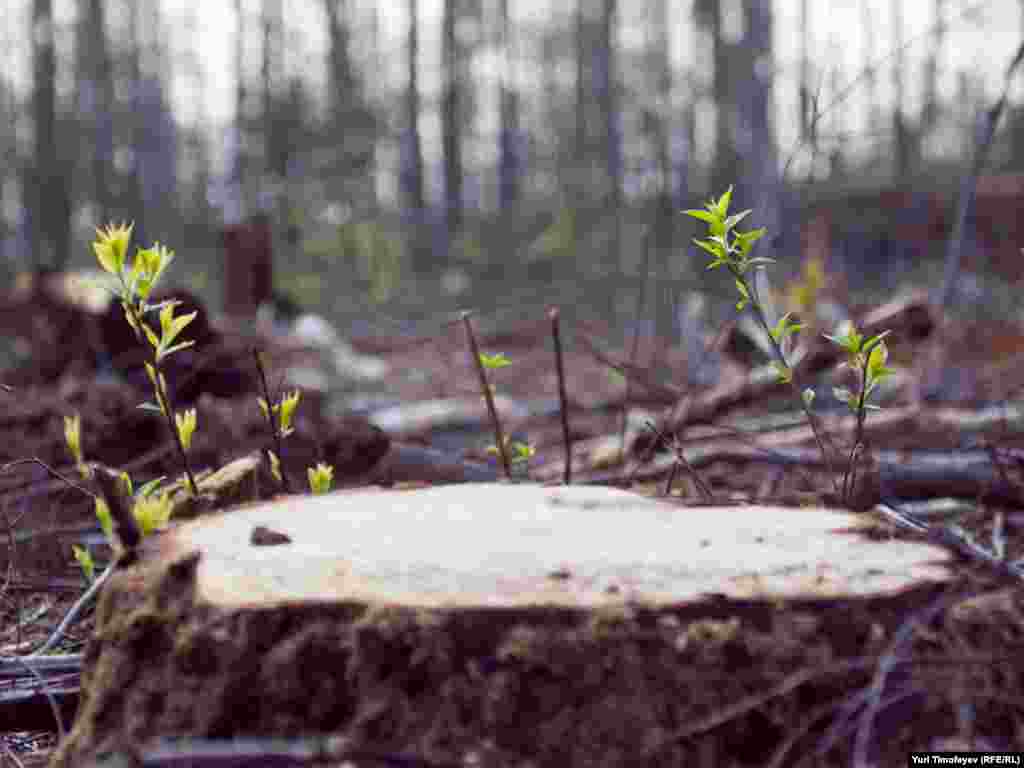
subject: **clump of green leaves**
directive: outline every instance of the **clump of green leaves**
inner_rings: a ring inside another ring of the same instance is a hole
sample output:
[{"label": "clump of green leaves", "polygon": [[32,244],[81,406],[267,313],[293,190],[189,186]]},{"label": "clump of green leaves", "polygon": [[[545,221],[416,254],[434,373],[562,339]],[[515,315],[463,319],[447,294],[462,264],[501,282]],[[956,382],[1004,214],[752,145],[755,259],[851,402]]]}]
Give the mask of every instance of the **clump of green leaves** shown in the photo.
[{"label": "clump of green leaves", "polygon": [[[525,462],[529,461],[535,454],[535,450],[533,446],[523,442],[511,440],[509,436],[505,436],[505,443],[510,460],[513,464]],[[499,456],[499,451],[497,446],[493,444],[487,447],[486,451],[488,455]]]},{"label": "clump of green leaves", "polygon": [[[101,267],[118,279],[117,294],[128,322],[140,343],[148,348],[151,357],[145,364],[145,370],[152,384],[156,401],[139,406],[162,414],[172,435],[192,494],[198,496],[198,489],[186,454],[196,427],[195,410],[175,414],[162,366],[169,356],[194,344],[192,340],[179,340],[180,333],[195,319],[196,312],[175,316],[175,308],[181,302],[171,301],[149,304],[149,297],[160,278],[174,257],[174,253],[158,242],[148,249],[138,248],[130,266],[126,262],[133,225],[110,225],[105,229],[97,229],[97,237],[93,244],[93,250]],[[145,314],[158,310],[159,333],[145,321]]]},{"label": "clump of green leaves", "polygon": [[863,434],[866,415],[869,410],[880,410],[879,406],[869,403],[868,399],[882,381],[892,374],[892,370],[886,366],[888,359],[888,351],[885,341],[889,331],[868,337],[858,333],[852,324],[848,324],[840,333],[824,336],[844,351],[848,357],[843,365],[854,371],[857,381],[856,391],[845,387],[835,387],[834,392],[836,398],[845,403],[856,418],[855,438],[844,479],[842,492],[844,501],[848,501],[855,482],[857,460],[863,449]]},{"label": "clump of green leaves", "polygon": [[[260,397],[258,401],[261,410],[266,418],[273,420],[276,426],[276,434],[282,438],[289,436],[294,432],[292,422],[294,414],[301,397],[300,390],[296,390],[284,395],[271,406],[264,397]],[[270,415],[273,410],[273,416]]]},{"label": "clump of green leaves", "polygon": [[315,466],[307,469],[308,480],[312,494],[322,494],[330,491],[333,479],[333,466],[321,462]]},{"label": "clump of green leaves", "polygon": [[773,363],[782,382],[792,382],[793,374],[788,358],[791,342],[804,325],[794,321],[792,313],[787,313],[770,327],[758,293],[755,272],[773,263],[775,259],[751,256],[752,247],[767,233],[764,227],[744,232],[735,231],[735,227],[749,215],[750,209],[730,215],[728,211],[732,194],[731,186],[721,197],[706,204],[705,209],[686,210],[685,214],[704,222],[708,227],[708,237],[694,243],[713,257],[706,269],[726,268],[732,277],[740,297],[736,305],[738,312],[750,307],[757,322],[770,339],[775,359]]}]

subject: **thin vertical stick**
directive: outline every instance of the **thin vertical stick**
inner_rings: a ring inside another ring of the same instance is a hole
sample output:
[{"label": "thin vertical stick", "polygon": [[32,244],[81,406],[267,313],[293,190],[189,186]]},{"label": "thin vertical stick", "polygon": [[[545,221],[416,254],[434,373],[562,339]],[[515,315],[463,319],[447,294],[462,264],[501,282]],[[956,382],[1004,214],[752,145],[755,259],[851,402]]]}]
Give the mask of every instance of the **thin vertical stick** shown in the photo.
[{"label": "thin vertical stick", "polygon": [[502,428],[491,391],[470,320],[471,313],[467,311],[460,314],[465,327],[471,352],[490,417],[493,425],[498,453],[502,463],[505,474],[508,479],[512,478],[511,468]]},{"label": "thin vertical stick", "polygon": [[568,417],[568,402],[565,381],[564,363],[560,333],[560,315],[558,307],[551,307],[548,314],[552,325],[552,333],[555,355],[561,418],[565,459],[563,482],[566,486],[571,484],[572,461],[571,440]]}]

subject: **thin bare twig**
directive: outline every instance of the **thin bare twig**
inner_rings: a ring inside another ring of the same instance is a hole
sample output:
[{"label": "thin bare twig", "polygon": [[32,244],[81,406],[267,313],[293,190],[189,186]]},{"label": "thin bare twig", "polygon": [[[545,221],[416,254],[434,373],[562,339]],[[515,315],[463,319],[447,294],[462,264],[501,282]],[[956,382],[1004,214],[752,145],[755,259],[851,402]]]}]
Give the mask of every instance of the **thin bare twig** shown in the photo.
[{"label": "thin bare twig", "polygon": [[552,334],[555,356],[561,419],[565,457],[565,465],[563,473],[563,481],[565,485],[571,484],[572,462],[572,449],[568,415],[568,399],[566,390],[564,364],[560,331],[560,314],[557,307],[552,307],[548,312],[551,322]]},{"label": "thin bare twig", "polygon": [[0,466],[0,472],[4,472],[13,467],[20,465],[33,463],[42,467],[50,474],[72,488],[95,498],[96,494],[83,486],[77,484],[48,465],[47,463],[36,457],[31,457],[12,461]]},{"label": "thin bare twig", "polygon": [[[704,349],[702,354],[690,377],[691,381],[699,377],[714,355],[719,353],[728,333],[736,325],[736,320],[732,319],[721,325],[710,345]],[[687,386],[686,391],[679,396],[669,412],[666,424],[680,424],[679,428],[675,431],[675,435],[680,439],[685,428],[687,414],[695,396],[695,388],[692,384]],[[637,472],[652,460],[658,447],[658,441],[652,441],[647,450],[633,469],[628,481],[631,485],[635,479]],[[678,465],[674,463],[665,490],[665,496],[669,495]],[[689,366],[691,361],[687,360],[687,366]]]},{"label": "thin bare twig", "polygon": [[76,621],[79,616],[92,602],[113,573],[114,565],[112,562],[92,583],[86,591],[74,604],[57,627],[44,644],[34,651],[34,655],[43,655],[48,653],[57,646],[70,626]]},{"label": "thin bare twig", "polygon": [[[712,491],[686,457],[677,439],[673,437],[671,445],[678,464],[684,467],[707,502],[708,501],[714,501],[714,495]],[[655,434],[657,438],[656,442],[664,440],[666,436],[651,422],[646,423],[647,428]],[[665,495],[669,495],[671,488],[671,484],[674,472],[667,483]]]}]

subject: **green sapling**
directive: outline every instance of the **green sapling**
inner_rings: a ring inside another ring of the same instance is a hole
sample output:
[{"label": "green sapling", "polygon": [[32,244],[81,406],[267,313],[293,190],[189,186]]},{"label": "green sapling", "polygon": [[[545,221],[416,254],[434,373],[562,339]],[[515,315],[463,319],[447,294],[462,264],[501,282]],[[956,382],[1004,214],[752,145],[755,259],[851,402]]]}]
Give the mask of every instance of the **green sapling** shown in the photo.
[{"label": "green sapling", "polygon": [[839,492],[830,457],[815,417],[810,409],[815,394],[812,389],[801,390],[787,356],[792,341],[803,325],[793,320],[791,312],[783,315],[774,325],[770,326],[758,294],[755,272],[775,262],[772,258],[751,256],[752,247],[767,233],[765,227],[743,232],[735,231],[735,227],[750,214],[750,209],[729,215],[732,192],[732,186],[722,196],[707,203],[704,209],[685,210],[685,214],[706,223],[709,236],[703,240],[694,240],[696,245],[713,257],[706,269],[726,268],[732,277],[741,299],[735,305],[739,312],[749,307],[757,323],[768,338],[774,357],[773,362],[781,382],[789,384],[810,426],[835,491]]},{"label": "green sapling", "polygon": [[[101,268],[118,278],[117,295],[121,302],[125,317],[140,343],[148,346],[150,358],[144,366],[153,387],[156,403],[145,403],[140,407],[163,414],[176,447],[192,494],[198,496],[198,488],[188,460],[187,451],[196,427],[195,410],[175,414],[162,367],[167,357],[194,344],[191,340],[178,341],[178,337],[195,317],[196,312],[175,317],[174,310],[179,302],[172,301],[150,304],[148,300],[157,282],[174,257],[173,252],[157,242],[149,249],[138,248],[130,268],[126,260],[133,225],[110,225],[105,229],[98,229],[93,248]],[[143,317],[147,312],[159,310],[159,334],[153,330]]]},{"label": "green sapling", "polygon": [[868,403],[868,398],[883,380],[892,374],[892,370],[887,367],[888,351],[885,340],[889,330],[867,338],[857,332],[854,325],[850,324],[840,333],[824,336],[847,353],[847,360],[842,364],[855,372],[858,383],[857,391],[852,391],[846,387],[838,387],[833,390],[836,398],[845,403],[856,418],[855,436],[843,482],[842,495],[844,503],[848,503],[855,483],[857,461],[864,448],[863,438],[864,424],[868,410],[880,410],[879,406]]}]

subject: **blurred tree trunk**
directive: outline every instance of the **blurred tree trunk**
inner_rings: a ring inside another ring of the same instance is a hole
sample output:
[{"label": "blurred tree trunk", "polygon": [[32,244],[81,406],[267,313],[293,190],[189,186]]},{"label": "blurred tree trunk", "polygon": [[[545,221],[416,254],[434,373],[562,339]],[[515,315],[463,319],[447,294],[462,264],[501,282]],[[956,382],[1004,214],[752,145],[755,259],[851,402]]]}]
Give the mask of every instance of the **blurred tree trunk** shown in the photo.
[{"label": "blurred tree trunk", "polygon": [[585,179],[589,176],[587,165],[588,153],[587,110],[588,94],[591,86],[589,62],[592,57],[588,45],[588,0],[577,0],[575,16],[575,55],[576,67],[575,90],[574,138],[571,164],[572,190],[577,200],[581,200],[580,195],[587,186]]},{"label": "blurred tree trunk", "polygon": [[[323,0],[328,30],[328,105],[329,115],[325,137],[332,159],[326,169],[330,200],[335,204],[351,207],[356,218],[375,217],[378,211],[376,152],[381,132],[372,107],[375,97],[364,92],[357,68],[353,60],[353,42],[366,36],[361,29],[355,30],[356,18],[350,0]],[[381,67],[376,43],[369,45],[362,46],[375,52],[363,61],[373,71],[380,71]],[[295,122],[295,115],[287,110],[279,118],[279,124],[287,126]],[[297,154],[286,141],[286,128],[282,127],[282,142],[291,160]],[[375,12],[371,18],[369,35],[371,39],[378,35]]]},{"label": "blurred tree trunk", "polygon": [[[846,151],[849,144],[847,127],[848,125],[849,101],[844,99],[835,104],[836,94],[841,94],[847,79],[842,61],[837,61],[832,67],[829,74],[830,90],[833,101],[830,105],[830,129],[832,136],[829,152],[829,178],[841,183],[847,178],[847,172]],[[835,37],[831,36],[829,47],[831,51],[839,50],[840,46]]]},{"label": "blurred tree trunk", "polygon": [[[773,237],[782,233],[782,189],[776,143],[771,120],[772,106],[773,34],[774,20],[771,0],[743,0],[744,36],[739,45],[744,71],[737,72],[735,94],[737,102],[737,149],[743,174],[739,177],[740,207],[753,209],[750,227],[765,227]],[[757,247],[761,256],[774,256],[771,238],[764,238]],[[764,294],[766,275],[762,269],[758,274],[762,281],[759,286]]]},{"label": "blurred tree trunk", "polygon": [[744,70],[743,64],[733,60],[734,46],[729,44],[723,36],[721,0],[695,0],[694,12],[698,25],[711,40],[713,67],[713,97],[716,111],[714,152],[710,182],[712,194],[721,194],[728,186],[736,183],[740,169],[740,162],[735,146],[736,124],[737,117],[734,73],[737,69]]},{"label": "blurred tree trunk", "polygon": [[31,31],[34,78],[32,100],[32,110],[34,126],[34,156],[32,166],[30,193],[26,195],[32,232],[34,261],[36,268],[63,269],[70,254],[70,223],[71,211],[70,182],[62,162],[63,152],[57,139],[56,57],[52,0],[33,0]]},{"label": "blurred tree trunk", "polygon": [[894,96],[894,102],[892,108],[892,126],[894,146],[894,160],[893,171],[895,183],[900,184],[905,182],[913,171],[913,137],[904,112],[905,96],[905,66],[903,20],[903,0],[891,0],[891,15],[890,24],[892,35],[893,66],[892,73],[892,85]]},{"label": "blurred tree trunk", "polygon": [[186,130],[183,145],[189,171],[177,180],[177,203],[180,221],[188,226],[182,226],[180,248],[191,247],[194,243],[203,242],[217,229],[211,204],[210,194],[213,172],[211,166],[211,148],[205,138],[209,129],[209,116],[206,109],[207,98],[206,70],[200,55],[199,31],[201,22],[199,9],[193,5],[184,11],[183,26],[186,40],[190,41],[182,55],[182,70],[188,81],[198,112],[196,124]]},{"label": "blurred tree trunk", "polygon": [[[573,102],[565,98],[563,85],[560,77],[566,57],[564,33],[560,39],[553,30],[557,29],[551,1],[548,3],[545,23],[549,31],[542,35],[539,58],[542,97],[539,104],[541,123],[548,127],[548,131],[537,138],[550,139],[553,152],[548,158],[558,188],[559,206],[564,205],[569,191],[568,183],[569,179],[568,169],[572,164],[572,131],[560,130],[558,126],[558,117],[565,108],[566,101],[571,106]],[[529,142],[532,137],[524,133],[523,137],[524,143]]]},{"label": "blurred tree trunk", "polygon": [[234,155],[231,173],[232,189],[237,198],[226,201],[227,207],[225,217],[229,224],[244,220],[256,209],[256,194],[253,186],[251,161],[249,145],[250,127],[249,110],[248,73],[246,65],[246,47],[248,31],[246,12],[241,0],[234,0],[236,23],[236,36],[234,56],[234,62],[236,74],[234,144]]},{"label": "blurred tree trunk", "polygon": [[113,83],[106,25],[105,0],[88,0],[85,17],[81,22],[77,53],[79,59],[78,106],[81,120],[91,120],[92,145],[90,154],[91,196],[95,207],[96,225],[107,225],[115,215],[111,178],[113,167],[114,129],[114,100]]},{"label": "blurred tree trunk", "polygon": [[142,92],[144,86],[141,68],[140,22],[139,2],[130,2],[128,6],[130,34],[129,67],[129,90],[127,120],[129,130],[130,166],[128,170],[131,199],[125,207],[134,223],[133,234],[134,242],[145,247],[151,244],[149,229],[150,209],[146,186],[150,181],[144,177],[143,169],[145,149],[144,145],[146,132],[158,130],[160,114],[146,114]]},{"label": "blurred tree trunk", "polygon": [[673,314],[676,298],[671,278],[670,261],[673,255],[674,209],[673,203],[672,126],[672,70],[670,38],[671,21],[670,0],[655,0],[651,3],[648,24],[653,66],[655,109],[649,116],[648,132],[653,156],[656,160],[658,182],[654,210],[653,238],[655,273],[658,278],[655,287],[655,335],[660,340],[673,341],[675,325]]},{"label": "blurred tree trunk", "polygon": [[170,72],[167,62],[167,32],[163,21],[161,4],[155,0],[131,3],[132,42],[131,57],[132,82],[131,113],[128,123],[131,129],[132,169],[133,188],[140,222],[144,222],[144,232],[140,230],[140,242],[150,245],[150,239],[166,242],[169,237],[176,236],[181,227],[179,212],[173,202],[178,196],[179,153],[178,122],[172,110],[166,87]]},{"label": "blurred tree trunk", "polygon": [[260,213],[269,215],[271,221],[272,261],[275,255],[285,263],[294,263],[295,238],[291,237],[291,207],[288,183],[288,174],[292,152],[288,134],[289,125],[293,122],[289,114],[284,72],[285,38],[283,0],[263,0],[261,10],[263,44],[261,69],[263,122],[265,157],[260,190],[261,194]]},{"label": "blurred tree trunk", "polygon": [[407,83],[405,95],[406,105],[406,128],[405,155],[402,167],[402,183],[405,205],[419,221],[425,208],[422,145],[419,124],[421,102],[418,61],[420,52],[419,37],[418,0],[407,0],[409,23],[407,41]]},{"label": "blurred tree trunk", "polygon": [[516,53],[510,28],[509,9],[509,0],[499,0],[498,36],[502,62],[499,83],[500,127],[499,150],[499,208],[503,211],[518,202],[521,194],[521,162],[519,146],[519,98],[517,78]]},{"label": "blurred tree trunk", "polygon": [[[617,17],[617,0],[603,0],[600,30],[600,43],[597,48],[595,65],[596,75],[597,100],[601,111],[602,139],[605,176],[604,214],[610,225],[608,236],[607,252],[602,277],[613,278],[621,273],[620,255],[621,251],[622,179],[623,175],[621,138],[618,109],[616,49]],[[615,318],[617,303],[617,292],[608,283],[609,295],[609,318]]]},{"label": "blurred tree trunk", "polygon": [[799,22],[800,34],[799,103],[800,117],[800,139],[811,146],[812,152],[816,152],[816,123],[814,119],[814,113],[817,107],[813,102],[811,91],[810,75],[811,71],[810,30],[811,21],[810,14],[810,0],[800,0]]},{"label": "blurred tree trunk", "polygon": [[442,139],[444,170],[445,216],[447,240],[450,245],[461,229],[463,210],[463,182],[461,100],[461,63],[460,46],[456,32],[458,17],[458,0],[444,0],[442,24]]},{"label": "blurred tree trunk", "polygon": [[[864,87],[866,100],[868,135],[877,136],[880,131],[880,111],[877,90],[877,64],[875,60],[874,41],[876,33],[874,17],[870,0],[862,0],[861,11],[864,43],[863,52]],[[877,142],[871,146],[872,159],[869,164],[869,168],[874,166],[878,158]]]},{"label": "blurred tree trunk", "polygon": [[[16,198],[11,193],[15,186],[20,163],[16,139],[16,123],[18,111],[17,99],[9,81],[5,78],[0,78],[0,262],[13,266],[15,255],[9,247],[13,242],[12,221],[7,217],[6,211],[15,210]],[[9,18],[12,9],[5,6],[0,13],[0,66],[6,71],[11,60],[12,42],[12,30]]]},{"label": "blurred tree trunk", "polygon": [[408,27],[407,38],[407,80],[405,92],[405,117],[406,123],[401,147],[400,176],[406,232],[407,249],[411,255],[414,273],[421,275],[429,274],[432,266],[431,240],[426,226],[426,204],[424,186],[424,170],[420,124],[421,102],[419,68],[420,45],[419,38],[419,0],[407,0]]},{"label": "blurred tree trunk", "polygon": [[925,66],[923,104],[920,122],[921,135],[926,136],[932,132],[937,122],[940,108],[940,99],[938,91],[939,69],[945,46],[947,27],[945,15],[945,0],[933,0],[933,10],[934,20],[931,37],[931,44]]},{"label": "blurred tree trunk", "polygon": [[621,132],[619,127],[618,80],[616,48],[617,20],[618,0],[604,0],[601,21],[601,39],[596,61],[598,101],[601,108],[606,179],[608,201],[613,210],[618,210],[621,204],[622,180],[623,174]]},{"label": "blurred tree trunk", "polygon": [[[329,80],[328,98],[330,142],[338,147],[338,153],[346,152],[345,111],[352,98],[355,82],[350,54],[350,20],[347,2],[341,3],[336,0],[324,0],[324,8],[327,19]],[[332,169],[327,186],[330,200],[336,203],[344,202],[346,196],[343,183],[346,169],[343,163]]]},{"label": "blurred tree trunk", "polygon": [[[369,140],[366,150],[367,158],[367,170],[363,175],[363,197],[366,201],[367,211],[371,217],[376,218],[380,215],[380,206],[377,191],[378,165],[378,152],[380,141],[385,138],[382,132],[375,130]],[[381,45],[380,22],[380,8],[378,3],[374,3],[370,12],[370,29],[371,53],[369,63],[371,72],[384,72]],[[380,101],[383,88],[374,88],[365,94],[368,105],[372,110],[375,103]]]},{"label": "blurred tree trunk", "polygon": [[280,109],[283,93],[284,24],[282,0],[263,0],[261,15],[263,42],[261,70],[263,119],[265,158],[265,194],[275,199],[282,193],[281,187],[287,174],[290,151],[285,130],[285,121]]}]

